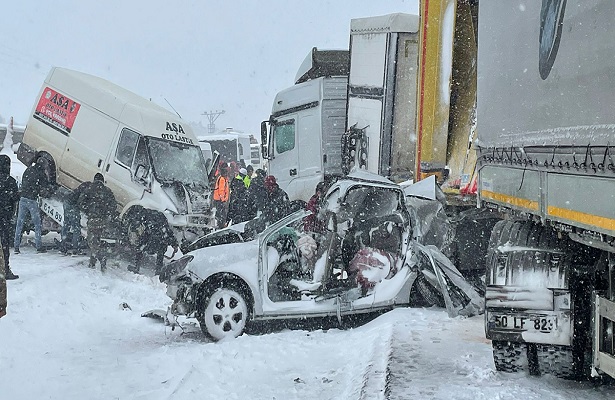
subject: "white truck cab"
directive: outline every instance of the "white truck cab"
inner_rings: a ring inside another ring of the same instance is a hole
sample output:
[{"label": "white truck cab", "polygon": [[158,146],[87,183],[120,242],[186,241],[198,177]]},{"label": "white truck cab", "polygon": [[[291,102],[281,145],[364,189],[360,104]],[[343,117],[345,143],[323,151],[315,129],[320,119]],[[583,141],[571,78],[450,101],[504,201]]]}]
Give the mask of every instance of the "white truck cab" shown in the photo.
[{"label": "white truck cab", "polygon": [[320,50],[313,48],[307,56],[297,72],[294,85],[278,93],[275,98],[269,119],[261,124],[261,142],[263,158],[268,161],[268,173],[276,177],[281,188],[287,192],[291,200],[309,200],[318,182],[323,180],[326,176],[341,176],[341,139],[344,134],[348,76],[348,62],[349,52],[345,50]]},{"label": "white truck cab", "polygon": [[163,212],[180,237],[188,232],[199,233],[210,226],[210,190],[203,156],[197,140],[188,123],[164,108],[106,80],[87,74],[63,68],[54,67],[47,76],[28,122],[17,157],[28,166],[34,156],[44,156],[49,162],[51,179],[69,189],[75,189],[81,182],[90,181],[98,171],[104,175],[107,186],[113,191],[122,216],[126,216],[132,207],[138,205]]}]

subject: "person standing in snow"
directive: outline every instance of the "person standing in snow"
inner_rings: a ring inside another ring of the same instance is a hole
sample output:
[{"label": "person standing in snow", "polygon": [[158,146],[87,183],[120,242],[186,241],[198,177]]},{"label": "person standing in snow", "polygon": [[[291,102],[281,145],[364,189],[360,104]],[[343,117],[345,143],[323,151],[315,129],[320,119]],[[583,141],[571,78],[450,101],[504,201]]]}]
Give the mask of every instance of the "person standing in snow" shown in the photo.
[{"label": "person standing in snow", "polygon": [[5,155],[0,155],[0,240],[2,247],[3,263],[0,269],[4,270],[6,280],[16,279],[20,277],[11,271],[9,264],[9,242],[12,231],[12,219],[15,213],[16,204],[19,199],[19,194],[17,184],[15,180],[10,174],[11,160],[9,156]]},{"label": "person standing in snow", "polygon": [[116,213],[116,201],[112,192],[104,183],[104,176],[100,173],[96,173],[91,184],[86,187],[80,195],[79,200],[80,209],[87,215],[87,241],[91,252],[89,264],[89,268],[95,268],[96,260],[100,260],[101,271],[105,271],[107,258],[102,243],[101,239],[106,227],[110,224]]},{"label": "person standing in snow", "polygon": [[227,163],[221,163],[219,167],[219,172],[215,182],[213,194],[213,205],[216,210],[216,224],[218,229],[221,229],[225,227],[227,218],[229,197],[229,183],[228,181],[229,171]]},{"label": "person standing in snow", "polygon": [[[0,268],[0,318],[6,315],[7,303],[7,288],[4,270]],[[0,253],[0,261],[4,262],[4,258],[2,253]]]},{"label": "person standing in snow", "polygon": [[246,167],[246,171],[244,179],[244,183],[247,189],[249,189],[251,182],[252,177],[254,173],[254,170],[251,164]]},{"label": "person standing in snow", "polygon": [[322,200],[327,190],[327,186],[325,182],[321,180],[317,185],[314,193],[309,200],[306,206],[306,210],[313,213],[305,217],[304,222],[304,230],[309,232],[324,233],[325,229],[325,223],[319,219],[319,216]]},{"label": "person standing in snow", "polygon": [[161,212],[136,205],[136,211],[134,223],[131,223],[129,231],[129,240],[134,249],[135,259],[135,266],[129,265],[128,270],[135,273],[139,273],[144,261],[145,254],[156,254],[156,274],[158,274],[163,266],[164,254],[170,245],[173,249],[173,256],[178,250],[178,241],[168,223],[167,219]]},{"label": "person standing in snow", "polygon": [[273,223],[281,219],[290,213],[290,203],[289,198],[286,192],[280,188],[275,177],[272,175],[268,175],[265,179],[264,185],[267,193],[267,201],[265,205],[263,213],[268,223]]},{"label": "person standing in snow", "polygon": [[79,254],[79,243],[81,236],[81,215],[79,205],[79,199],[81,195],[92,182],[84,182],[65,197],[63,205],[63,224],[61,232],[61,237],[62,239],[60,251],[64,254],[68,254],[69,252],[68,236],[71,235],[71,246],[74,254]]},{"label": "person standing in snow", "polygon": [[45,160],[39,156],[24,172],[22,179],[17,219],[14,238],[14,250],[15,254],[19,254],[23,227],[26,215],[28,212],[35,228],[35,246],[38,252],[46,252],[42,247],[42,231],[40,210],[37,199],[47,184],[47,177],[44,171]]},{"label": "person standing in snow", "polygon": [[262,213],[267,202],[267,192],[264,185],[266,175],[265,171],[261,169],[256,169],[256,176],[251,181],[248,190],[247,203],[248,219],[252,219],[256,217],[259,211]]},{"label": "person standing in snow", "polygon": [[247,171],[245,168],[241,168],[235,178],[231,181],[230,188],[229,216],[233,223],[239,223],[248,220],[247,199],[248,194],[247,193],[248,190],[244,181]]}]

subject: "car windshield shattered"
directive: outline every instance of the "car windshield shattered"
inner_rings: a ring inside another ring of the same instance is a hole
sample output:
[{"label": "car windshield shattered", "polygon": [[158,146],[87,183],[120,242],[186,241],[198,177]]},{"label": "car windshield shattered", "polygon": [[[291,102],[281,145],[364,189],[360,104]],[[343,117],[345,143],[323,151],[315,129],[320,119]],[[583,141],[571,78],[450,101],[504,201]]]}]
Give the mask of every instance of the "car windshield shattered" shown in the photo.
[{"label": "car windshield shattered", "polygon": [[391,214],[398,210],[400,205],[400,190],[386,189],[378,187],[362,186],[356,186],[348,191],[341,204],[340,210],[340,219],[344,219],[355,218],[361,220],[386,216]]},{"label": "car windshield shattered", "polygon": [[207,173],[205,169],[205,163],[202,152],[198,146],[189,145],[172,141],[149,137],[147,138],[155,176],[160,182],[179,182],[201,186],[207,186]]}]

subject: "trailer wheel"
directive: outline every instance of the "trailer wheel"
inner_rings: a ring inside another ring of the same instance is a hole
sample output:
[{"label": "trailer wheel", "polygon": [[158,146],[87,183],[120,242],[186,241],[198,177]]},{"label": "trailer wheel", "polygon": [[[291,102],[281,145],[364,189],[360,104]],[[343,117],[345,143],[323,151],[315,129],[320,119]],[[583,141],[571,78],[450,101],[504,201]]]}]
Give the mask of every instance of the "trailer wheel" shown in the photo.
[{"label": "trailer wheel", "polygon": [[527,344],[525,343],[510,342],[504,341],[492,341],[494,363],[497,371],[506,372],[517,372],[529,369],[528,368]]},{"label": "trailer wheel", "polygon": [[550,374],[559,378],[572,379],[575,377],[572,347],[568,346],[553,345],[537,344],[537,350],[538,364],[541,374]]}]

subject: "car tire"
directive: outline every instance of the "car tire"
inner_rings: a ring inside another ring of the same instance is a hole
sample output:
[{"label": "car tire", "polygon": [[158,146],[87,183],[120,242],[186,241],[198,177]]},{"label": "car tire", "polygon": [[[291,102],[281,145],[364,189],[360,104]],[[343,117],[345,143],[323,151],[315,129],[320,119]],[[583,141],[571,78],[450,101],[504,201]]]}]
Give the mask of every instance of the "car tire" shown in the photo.
[{"label": "car tire", "polygon": [[205,294],[200,304],[197,316],[201,329],[208,338],[214,341],[238,337],[245,331],[247,323],[250,317],[250,306],[247,298],[240,289],[229,285],[216,288]]}]

